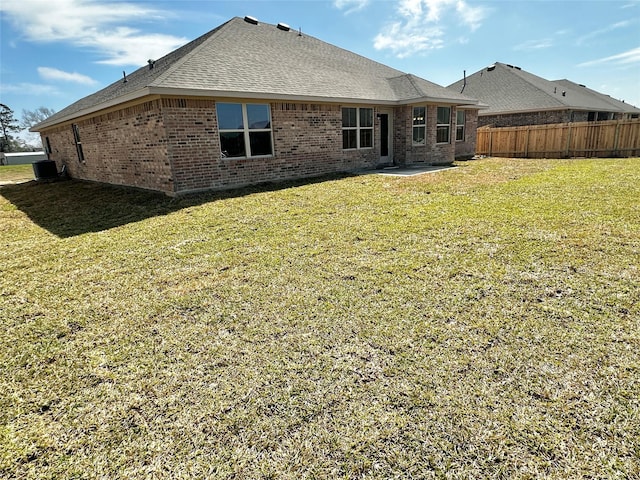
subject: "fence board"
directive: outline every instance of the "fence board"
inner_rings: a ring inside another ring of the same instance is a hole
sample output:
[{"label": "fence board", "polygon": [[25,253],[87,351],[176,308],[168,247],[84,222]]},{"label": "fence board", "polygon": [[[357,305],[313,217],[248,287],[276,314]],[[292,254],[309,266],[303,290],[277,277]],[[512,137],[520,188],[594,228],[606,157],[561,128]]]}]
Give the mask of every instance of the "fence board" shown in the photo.
[{"label": "fence board", "polygon": [[476,154],[480,155],[531,158],[574,157],[625,157],[640,156],[640,119],[592,122],[566,123],[560,124],[494,128],[490,127],[480,127],[477,131]]}]

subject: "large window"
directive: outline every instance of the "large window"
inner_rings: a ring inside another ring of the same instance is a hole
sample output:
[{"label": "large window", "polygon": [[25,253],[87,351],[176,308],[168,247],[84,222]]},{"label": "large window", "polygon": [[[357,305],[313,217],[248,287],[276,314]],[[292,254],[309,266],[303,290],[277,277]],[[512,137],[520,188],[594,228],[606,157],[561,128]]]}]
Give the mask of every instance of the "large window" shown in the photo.
[{"label": "large window", "polygon": [[436,127],[437,133],[437,143],[450,143],[450,134],[451,112],[451,107],[437,107],[437,123]]},{"label": "large window", "polygon": [[222,157],[251,157],[268,156],[273,154],[270,109],[268,104],[254,104],[216,103]]},{"label": "large window", "polygon": [[342,109],[342,121],[343,143],[343,149],[350,149],[373,148],[373,108],[363,108],[347,107]]},{"label": "large window", "polygon": [[464,141],[465,139],[465,110],[457,110],[456,119],[457,117],[456,126],[456,141]]},{"label": "large window", "polygon": [[80,137],[79,129],[77,124],[72,124],[72,129],[74,138],[74,142],[76,147],[77,154],[79,162],[84,163],[85,161],[82,144]]},{"label": "large window", "polygon": [[426,141],[426,107],[413,107],[413,145],[425,145]]}]

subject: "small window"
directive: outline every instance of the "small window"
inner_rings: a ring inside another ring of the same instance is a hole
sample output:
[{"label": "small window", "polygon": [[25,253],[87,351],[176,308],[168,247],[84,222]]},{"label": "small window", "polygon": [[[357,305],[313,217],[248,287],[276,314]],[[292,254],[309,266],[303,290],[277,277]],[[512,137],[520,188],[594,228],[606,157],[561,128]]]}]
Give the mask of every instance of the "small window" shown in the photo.
[{"label": "small window", "polygon": [[596,119],[596,112],[588,112],[587,121],[595,121]]},{"label": "small window", "polygon": [[373,148],[373,108],[366,108],[346,107],[342,109],[342,122],[343,144],[343,149],[347,150],[352,149]]},{"label": "small window", "polygon": [[437,130],[436,139],[437,143],[450,143],[450,134],[451,112],[451,107],[437,107],[437,119],[436,132]]},{"label": "small window", "polygon": [[79,162],[84,163],[85,163],[85,159],[83,151],[82,143],[80,139],[80,135],[78,125],[76,124],[72,124],[72,129],[74,138],[74,142],[76,147],[77,154]]},{"label": "small window", "polygon": [[273,154],[270,109],[268,104],[250,104],[218,103],[216,106],[222,155],[224,158],[253,157],[269,156]]},{"label": "small window", "polygon": [[426,107],[413,107],[413,145],[425,145],[426,141]]},{"label": "small window", "polygon": [[466,119],[465,110],[457,110],[456,120],[457,118],[456,127],[456,141],[465,141],[465,121]]}]

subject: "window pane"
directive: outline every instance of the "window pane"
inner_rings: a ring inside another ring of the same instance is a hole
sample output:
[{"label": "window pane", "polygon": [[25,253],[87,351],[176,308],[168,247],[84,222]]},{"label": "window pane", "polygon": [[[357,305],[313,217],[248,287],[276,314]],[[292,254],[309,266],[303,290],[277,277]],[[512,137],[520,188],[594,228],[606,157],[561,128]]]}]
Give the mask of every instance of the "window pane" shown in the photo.
[{"label": "window pane", "polygon": [[464,126],[457,126],[456,133],[456,139],[457,141],[461,141],[464,140]]},{"label": "window pane", "polygon": [[270,155],[272,154],[271,141],[271,132],[249,132],[251,156],[257,156]]},{"label": "window pane", "polygon": [[342,108],[342,127],[357,127],[357,108]]},{"label": "window pane", "polygon": [[425,111],[425,107],[414,107],[413,110],[413,125],[424,125],[426,124]]},{"label": "window pane", "polygon": [[371,129],[363,129],[361,130],[360,131],[360,148],[369,148],[373,146],[373,130]]},{"label": "window pane", "polygon": [[357,149],[357,130],[343,130],[343,149]]},{"label": "window pane", "polygon": [[360,111],[360,127],[372,127],[373,125],[373,109],[371,108],[361,108]]},{"label": "window pane", "polygon": [[458,110],[457,113],[457,125],[464,125],[465,121],[465,111],[463,110]]},{"label": "window pane", "polygon": [[218,118],[219,130],[232,130],[243,129],[244,127],[242,111],[242,105],[240,104],[218,103],[216,106]]},{"label": "window pane", "polygon": [[220,135],[221,150],[224,157],[242,157],[246,156],[244,137],[244,132],[221,132]]},{"label": "window pane", "polygon": [[450,108],[448,107],[437,107],[437,124],[449,124],[450,122]]},{"label": "window pane", "polygon": [[414,127],[413,130],[413,143],[422,145],[425,144],[425,127]]},{"label": "window pane", "polygon": [[248,104],[247,109],[248,124],[249,129],[266,129],[270,128],[270,122],[269,107],[268,105]]},{"label": "window pane", "polygon": [[448,143],[449,141],[449,126],[438,126],[437,129],[437,143]]}]

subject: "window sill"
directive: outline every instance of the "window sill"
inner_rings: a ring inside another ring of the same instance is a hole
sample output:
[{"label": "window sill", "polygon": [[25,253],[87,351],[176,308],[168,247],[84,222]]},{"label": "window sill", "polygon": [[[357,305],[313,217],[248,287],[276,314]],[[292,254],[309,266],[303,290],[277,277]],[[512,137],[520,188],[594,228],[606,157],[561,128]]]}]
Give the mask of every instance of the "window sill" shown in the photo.
[{"label": "window sill", "polygon": [[276,157],[273,155],[264,155],[262,156],[253,156],[249,157],[245,156],[241,157],[237,157],[221,156],[220,159],[224,161],[243,160],[263,159],[268,158],[272,158]]}]

